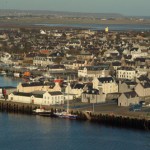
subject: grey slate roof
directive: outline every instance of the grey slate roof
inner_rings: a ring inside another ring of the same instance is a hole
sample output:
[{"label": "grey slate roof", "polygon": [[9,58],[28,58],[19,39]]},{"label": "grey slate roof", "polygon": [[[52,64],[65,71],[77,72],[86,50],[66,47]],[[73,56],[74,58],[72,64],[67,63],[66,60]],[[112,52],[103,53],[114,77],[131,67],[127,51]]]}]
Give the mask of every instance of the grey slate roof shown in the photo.
[{"label": "grey slate roof", "polygon": [[83,84],[78,83],[74,85],[76,86],[73,87],[73,89],[83,89],[85,85]]},{"label": "grey slate roof", "polygon": [[15,92],[13,93],[14,95],[23,96],[29,97],[33,96],[39,98],[43,98],[43,94],[38,93],[40,94],[29,93],[19,92]]},{"label": "grey slate roof", "polygon": [[103,83],[110,82],[114,82],[114,79],[111,77],[102,77],[98,78],[99,82]]},{"label": "grey slate roof", "polygon": [[137,93],[134,91],[130,91],[132,92],[125,92],[124,94],[128,99],[132,98],[137,97]]},{"label": "grey slate roof", "polygon": [[32,82],[30,83],[22,83],[22,86],[25,87],[38,86],[50,86],[52,84],[49,82],[45,82],[47,83],[41,82]]},{"label": "grey slate roof", "polygon": [[55,92],[49,92],[50,95],[63,95],[62,92],[58,91],[53,91]]},{"label": "grey slate roof", "polygon": [[150,83],[149,82],[146,82],[141,84],[144,88],[150,88]]}]

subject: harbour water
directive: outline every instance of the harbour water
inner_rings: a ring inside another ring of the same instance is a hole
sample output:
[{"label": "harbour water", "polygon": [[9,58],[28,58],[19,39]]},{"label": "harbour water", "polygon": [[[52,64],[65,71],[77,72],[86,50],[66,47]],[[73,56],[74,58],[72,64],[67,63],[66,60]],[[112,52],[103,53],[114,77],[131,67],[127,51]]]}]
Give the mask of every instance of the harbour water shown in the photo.
[{"label": "harbour water", "polygon": [[37,24],[35,25],[41,26],[56,27],[67,27],[78,28],[82,28],[96,30],[104,30],[106,26],[107,27],[108,26],[111,32],[112,31],[150,31],[150,25],[146,24],[121,24],[123,25],[119,24]]},{"label": "harbour water", "polygon": [[[10,113],[0,113],[0,150],[47,150],[51,149],[56,150],[64,150],[62,149],[71,150],[92,150],[90,149],[97,150],[149,150],[150,146],[150,132],[146,131],[135,130],[119,128],[115,128],[110,126],[106,126],[99,124],[86,121],[67,120],[63,119],[53,118],[38,116],[34,116]],[[0,82],[1,86],[7,85],[16,86],[18,80],[10,79],[6,77],[0,77]]]},{"label": "harbour water", "polygon": [[31,116],[16,114],[0,113],[0,149],[3,150],[47,150],[51,149],[56,150],[89,150],[93,149],[94,150],[149,150],[150,144],[150,133],[142,131],[117,128],[110,127],[92,123],[86,121],[78,122],[80,121],[51,118],[36,116]]},{"label": "harbour water", "polygon": [[19,78],[12,78],[5,76],[0,76],[0,87],[6,86],[10,86],[15,87],[17,86],[20,81],[21,83],[21,79]]}]

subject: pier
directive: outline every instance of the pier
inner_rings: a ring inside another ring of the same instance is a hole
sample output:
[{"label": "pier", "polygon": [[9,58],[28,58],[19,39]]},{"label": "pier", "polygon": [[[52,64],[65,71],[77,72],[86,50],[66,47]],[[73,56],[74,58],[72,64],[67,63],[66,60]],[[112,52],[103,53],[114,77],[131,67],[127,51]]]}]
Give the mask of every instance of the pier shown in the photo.
[{"label": "pier", "polygon": [[[150,130],[150,120],[147,116],[147,118],[143,117],[133,117],[126,115],[127,116],[113,114],[107,113],[96,113],[87,111],[79,110],[73,110],[72,108],[71,113],[79,115],[78,116],[78,120],[88,120],[95,123],[103,124],[116,127],[131,128],[135,129]],[[40,107],[39,105],[31,104],[19,103],[15,103],[10,101],[0,100],[0,110],[1,112],[5,112],[22,113],[31,115],[33,114],[33,110]],[[54,106],[48,106],[44,108],[53,112],[56,111],[56,107]],[[61,112],[63,109],[62,107],[58,107],[58,108]]]}]

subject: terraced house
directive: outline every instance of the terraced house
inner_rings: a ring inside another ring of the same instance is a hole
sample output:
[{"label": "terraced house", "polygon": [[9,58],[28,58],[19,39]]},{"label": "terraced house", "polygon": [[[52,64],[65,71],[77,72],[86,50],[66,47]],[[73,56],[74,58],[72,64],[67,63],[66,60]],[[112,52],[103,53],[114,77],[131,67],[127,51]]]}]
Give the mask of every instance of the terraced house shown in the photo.
[{"label": "terraced house", "polygon": [[98,89],[98,90],[102,89],[102,92],[106,94],[110,93],[114,93],[118,92],[118,85],[113,77],[109,76],[107,77],[101,77],[99,78],[95,77],[92,82],[93,82],[93,87],[94,89]]}]

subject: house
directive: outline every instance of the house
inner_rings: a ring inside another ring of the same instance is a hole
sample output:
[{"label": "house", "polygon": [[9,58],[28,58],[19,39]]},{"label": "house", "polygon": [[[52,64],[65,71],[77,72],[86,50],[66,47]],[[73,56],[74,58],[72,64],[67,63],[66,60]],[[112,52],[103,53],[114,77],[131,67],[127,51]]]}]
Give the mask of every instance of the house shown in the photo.
[{"label": "house", "polygon": [[47,65],[47,69],[51,72],[61,72],[66,70],[64,69],[66,69],[64,65]]},{"label": "house", "polygon": [[143,98],[144,98],[148,97],[146,98],[150,97],[150,79],[146,76],[141,76],[138,78],[136,78],[137,86],[136,84],[135,90],[138,95],[139,96]]},{"label": "house", "polygon": [[117,61],[113,62],[112,61],[112,65],[114,69],[115,70],[116,70],[121,67],[121,62]]},{"label": "house", "polygon": [[102,93],[102,90],[92,89],[88,90],[87,90],[82,93],[81,100],[83,103],[102,103],[106,101],[106,94]]},{"label": "house", "polygon": [[68,47],[70,47],[71,46],[75,48],[76,47],[80,47],[81,45],[81,41],[77,39],[73,39],[65,45]]},{"label": "house", "polygon": [[80,83],[70,83],[72,84],[69,83],[65,89],[65,93],[72,94],[76,97],[80,97],[82,93],[86,90],[87,90],[87,88],[86,84]]},{"label": "house", "polygon": [[43,94],[46,92],[40,91],[36,92],[38,93],[30,93],[18,92],[14,92],[8,95],[8,99],[9,101],[22,103],[35,104],[41,105],[42,104]]},{"label": "house", "polygon": [[143,97],[150,97],[150,82],[146,81],[147,82],[138,83],[136,87],[135,86],[135,90],[138,95],[138,96]]},{"label": "house", "polygon": [[136,77],[136,82],[139,83],[144,83],[149,82],[150,84],[150,78],[145,75],[143,75],[141,76],[137,78]]},{"label": "house", "polygon": [[136,69],[136,77],[141,77],[139,76],[145,75],[149,72],[150,68],[145,65],[140,65],[142,66],[137,66]]},{"label": "house", "polygon": [[45,91],[47,92],[43,91],[34,91],[32,92],[27,93],[21,92],[15,92],[8,95],[8,100],[14,102],[25,103],[32,104],[43,105],[47,106],[54,105],[59,104],[57,105],[64,104],[64,98],[63,94],[59,91],[51,92]]},{"label": "house", "polygon": [[125,81],[119,81],[119,93],[129,92],[134,90],[134,89],[137,84],[136,82],[128,80],[123,80]]},{"label": "house", "polygon": [[48,92],[48,91],[44,93],[43,96],[43,105],[49,104],[50,105],[59,105],[64,104],[64,97],[62,93],[63,92],[58,91]]},{"label": "house", "polygon": [[98,77],[100,78],[95,77],[92,82],[93,82],[93,88],[95,89],[99,89],[97,90],[102,89],[102,92],[106,94],[110,93],[114,93],[118,92],[118,85],[113,77],[109,76],[107,77]]},{"label": "house", "polygon": [[100,65],[92,66],[80,67],[78,70],[78,77],[94,77],[92,78],[97,77],[103,76],[101,75],[108,76],[110,73],[110,65],[108,64],[98,64]]},{"label": "house", "polygon": [[54,64],[53,59],[52,58],[47,56],[48,55],[43,54],[39,54],[39,55],[34,57],[33,61],[33,65],[47,67],[45,66],[50,65]]},{"label": "house", "polygon": [[135,78],[136,76],[136,70],[134,68],[130,67],[121,67],[117,69],[117,75],[116,75],[118,79],[127,79],[131,80]]},{"label": "house", "polygon": [[139,104],[139,99],[140,101],[139,97],[135,91],[132,91],[128,92],[122,93],[118,99],[118,106],[129,106],[133,104]]},{"label": "house", "polygon": [[61,91],[61,88],[58,83],[55,83],[51,82],[53,83],[49,82],[30,82],[26,83],[19,83],[17,87],[17,91],[20,92],[27,93],[35,91]]},{"label": "house", "polygon": [[72,65],[72,69],[79,69],[79,67],[82,67],[87,66],[87,61],[81,60],[76,60],[78,61],[74,61]]},{"label": "house", "polygon": [[148,53],[144,51],[140,51],[142,50],[139,48],[132,48],[130,51],[132,56],[132,60],[133,60],[138,57],[144,57],[148,55]]},{"label": "house", "polygon": [[88,51],[85,51],[83,48],[80,52],[80,54],[77,54],[77,59],[80,60],[89,60],[93,58],[95,56]]}]

